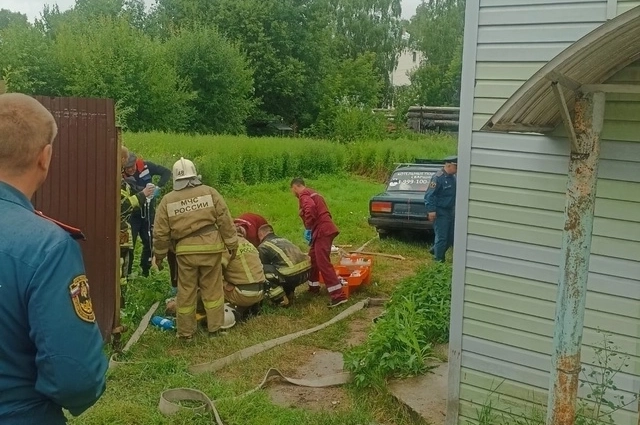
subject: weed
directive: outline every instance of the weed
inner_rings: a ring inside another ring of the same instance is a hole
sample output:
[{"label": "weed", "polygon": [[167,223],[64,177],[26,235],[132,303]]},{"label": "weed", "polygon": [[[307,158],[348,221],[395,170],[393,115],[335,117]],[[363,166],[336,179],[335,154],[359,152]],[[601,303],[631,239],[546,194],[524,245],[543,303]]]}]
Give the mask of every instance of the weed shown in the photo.
[{"label": "weed", "polygon": [[[495,388],[491,388],[489,393],[483,403],[480,407],[476,409],[476,418],[479,425],[495,425],[499,423],[500,417],[494,409],[492,397],[496,393],[499,388],[504,382],[504,380],[499,384]],[[468,425],[472,425],[472,422],[468,421],[467,422]],[[499,400],[500,395],[499,393],[496,400]],[[491,386],[493,387],[493,382]]]},{"label": "weed", "polygon": [[[626,400],[623,394],[615,393],[618,389],[615,383],[615,376],[628,366],[629,356],[621,354],[611,339],[611,335],[598,329],[604,338],[594,349],[595,355],[594,360],[597,366],[588,368],[582,367],[582,373],[581,388],[586,387],[590,389],[585,398],[579,398],[575,425],[615,425],[614,413],[638,401],[637,395],[630,400]],[[502,383],[497,388],[492,389],[480,409],[477,409],[477,420],[479,425],[497,424],[502,425],[543,425],[545,421],[545,409],[539,404],[532,402],[526,404],[524,413],[516,414],[509,411],[498,412],[494,410],[492,397]],[[495,400],[499,401],[500,395]]]},{"label": "weed", "polygon": [[354,373],[354,382],[357,387],[381,387],[386,377],[415,375],[425,371],[428,367],[427,361],[433,357],[433,344],[447,341],[449,331],[451,266],[447,263],[435,263],[428,267],[422,267],[415,276],[402,281],[396,289],[386,307],[386,312],[378,321],[369,336],[365,344],[348,352],[345,359],[345,366]]},{"label": "weed", "polygon": [[196,164],[206,183],[218,187],[241,183],[250,184],[273,182],[298,176],[313,178],[322,175],[353,173],[383,181],[396,162],[409,162],[418,157],[441,158],[456,152],[456,140],[449,136],[437,135],[410,140],[400,139],[377,141],[362,141],[345,144],[321,140],[297,138],[252,138],[237,136],[194,136],[158,133],[125,133],[125,145],[144,158],[169,167],[181,156],[191,159]]},{"label": "weed", "polygon": [[588,373],[586,367],[582,368],[583,379],[580,387],[588,386],[589,390],[585,400],[581,399],[579,403],[576,425],[586,425],[615,424],[612,414],[639,400],[637,395],[630,400],[625,400],[624,394],[610,394],[618,390],[614,379],[623,369],[628,367],[630,356],[620,354],[619,349],[611,339],[611,335],[598,329],[603,339],[594,349],[595,355],[594,360],[598,367],[591,367]]}]

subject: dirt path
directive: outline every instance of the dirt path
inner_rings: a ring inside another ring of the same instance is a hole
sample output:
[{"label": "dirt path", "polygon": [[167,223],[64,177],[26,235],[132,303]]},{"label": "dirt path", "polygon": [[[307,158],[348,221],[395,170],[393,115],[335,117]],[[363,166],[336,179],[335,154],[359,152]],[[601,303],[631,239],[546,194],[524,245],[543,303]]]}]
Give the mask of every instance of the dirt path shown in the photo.
[{"label": "dirt path", "polygon": [[[317,411],[346,410],[350,408],[348,399],[343,388],[339,387],[323,388],[306,388],[279,382],[271,384],[267,390],[274,404],[286,407],[294,407]],[[309,347],[303,356],[299,357],[302,361],[295,369],[295,373],[291,374],[292,377],[301,378],[315,378],[331,374],[343,372],[343,358],[342,353]],[[364,317],[353,318],[349,324],[349,333],[344,337],[349,347],[361,344],[365,341],[372,324],[372,320],[382,312],[382,307],[372,307],[364,310]]]}]

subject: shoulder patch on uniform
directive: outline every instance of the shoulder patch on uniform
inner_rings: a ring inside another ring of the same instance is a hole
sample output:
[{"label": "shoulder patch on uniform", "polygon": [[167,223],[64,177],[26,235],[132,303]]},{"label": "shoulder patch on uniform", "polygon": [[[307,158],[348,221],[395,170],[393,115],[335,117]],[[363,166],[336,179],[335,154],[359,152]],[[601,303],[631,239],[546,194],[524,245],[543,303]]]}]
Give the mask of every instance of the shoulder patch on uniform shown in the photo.
[{"label": "shoulder patch on uniform", "polygon": [[439,170],[435,173],[435,176],[439,177],[443,175],[444,173],[445,172],[441,169]]},{"label": "shoulder patch on uniform", "polygon": [[431,181],[429,185],[429,188],[435,188],[437,185],[435,181]]},{"label": "shoulder patch on uniform", "polygon": [[70,294],[75,313],[82,320],[86,322],[93,323],[95,322],[95,314],[93,310],[89,290],[88,278],[84,274],[75,277],[69,286]]}]

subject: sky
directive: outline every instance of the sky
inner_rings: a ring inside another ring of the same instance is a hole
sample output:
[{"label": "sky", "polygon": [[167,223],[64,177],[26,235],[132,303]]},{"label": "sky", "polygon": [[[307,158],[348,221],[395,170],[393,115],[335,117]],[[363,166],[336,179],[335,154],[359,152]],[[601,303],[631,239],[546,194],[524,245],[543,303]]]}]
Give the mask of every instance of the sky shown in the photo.
[{"label": "sky", "polygon": [[[27,15],[30,21],[39,16],[45,4],[58,4],[61,11],[65,10],[71,7],[75,4],[75,0],[0,0],[0,8],[4,8],[16,12],[20,12]],[[401,0],[402,6],[402,17],[408,19],[413,15],[418,4],[420,4],[421,0]],[[147,4],[151,3],[151,0],[146,0]]]}]

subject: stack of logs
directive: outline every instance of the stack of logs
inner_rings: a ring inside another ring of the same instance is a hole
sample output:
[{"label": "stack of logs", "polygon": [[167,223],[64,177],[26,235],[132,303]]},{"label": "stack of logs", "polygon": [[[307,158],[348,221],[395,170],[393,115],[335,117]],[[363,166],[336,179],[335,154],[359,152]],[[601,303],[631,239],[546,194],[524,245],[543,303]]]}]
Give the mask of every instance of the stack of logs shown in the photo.
[{"label": "stack of logs", "polygon": [[435,131],[442,132],[457,132],[459,125],[459,107],[444,107],[422,106],[411,106],[408,111],[407,116],[407,121],[408,127],[417,132]]}]

